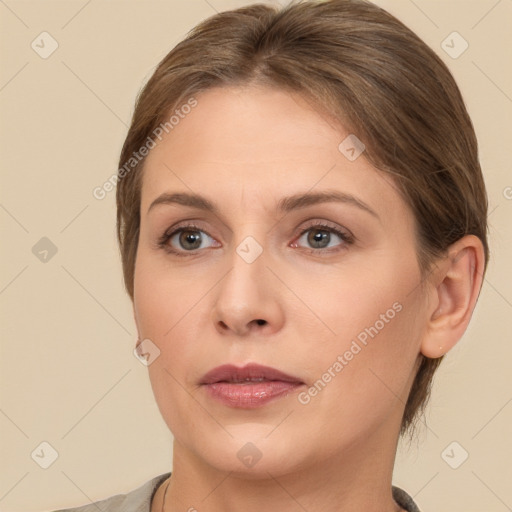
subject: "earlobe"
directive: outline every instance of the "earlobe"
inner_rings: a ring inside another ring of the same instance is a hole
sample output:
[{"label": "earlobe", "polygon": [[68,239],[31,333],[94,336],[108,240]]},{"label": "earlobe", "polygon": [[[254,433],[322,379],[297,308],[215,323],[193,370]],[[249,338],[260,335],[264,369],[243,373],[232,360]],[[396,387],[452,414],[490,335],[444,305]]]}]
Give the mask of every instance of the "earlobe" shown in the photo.
[{"label": "earlobe", "polygon": [[137,333],[137,345],[139,344],[140,336],[139,328],[138,325],[137,316],[136,312],[135,305],[134,301],[132,301],[132,307],[133,315],[135,326]]},{"label": "earlobe", "polygon": [[436,280],[438,284],[433,291],[435,298],[425,334],[421,344],[421,353],[425,356],[431,358],[439,358],[449,351],[460,339],[464,333],[470,321],[482,284],[485,259],[482,242],[475,235],[466,235],[451,246],[445,260],[439,265]]}]

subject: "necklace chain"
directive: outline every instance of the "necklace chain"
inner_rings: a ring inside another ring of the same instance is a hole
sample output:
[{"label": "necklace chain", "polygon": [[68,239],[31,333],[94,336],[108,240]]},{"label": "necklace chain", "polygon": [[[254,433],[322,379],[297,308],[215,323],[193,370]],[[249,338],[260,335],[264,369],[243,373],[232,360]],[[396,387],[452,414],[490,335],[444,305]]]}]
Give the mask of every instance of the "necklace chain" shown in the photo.
[{"label": "necklace chain", "polygon": [[164,494],[162,506],[161,512],[164,512],[165,510],[165,504],[167,493],[169,487],[170,481],[170,477],[169,480],[168,480]]},{"label": "necklace chain", "polygon": [[[169,477],[164,493],[162,507],[161,512],[165,512],[165,505],[167,493],[169,486],[170,482],[170,478]],[[405,510],[400,506],[399,505],[399,511],[401,512]]]}]

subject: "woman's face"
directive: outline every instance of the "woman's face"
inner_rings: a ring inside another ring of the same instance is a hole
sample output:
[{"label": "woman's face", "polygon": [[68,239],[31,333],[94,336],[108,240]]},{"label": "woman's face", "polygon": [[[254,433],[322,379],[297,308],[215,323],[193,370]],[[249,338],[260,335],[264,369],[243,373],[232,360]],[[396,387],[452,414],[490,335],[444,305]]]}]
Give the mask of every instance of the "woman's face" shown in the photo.
[{"label": "woman's face", "polygon": [[347,132],[331,125],[300,96],[277,90],[253,87],[212,89],[196,97],[197,103],[150,152],[145,163],[141,203],[141,225],[135,272],[134,312],[140,339],[161,352],[148,367],[157,404],[177,443],[174,450],[222,470],[264,476],[282,474],[317,463],[373,452],[386,444],[394,451],[403,410],[413,377],[427,316],[416,255],[413,216],[388,176],[373,169]]}]

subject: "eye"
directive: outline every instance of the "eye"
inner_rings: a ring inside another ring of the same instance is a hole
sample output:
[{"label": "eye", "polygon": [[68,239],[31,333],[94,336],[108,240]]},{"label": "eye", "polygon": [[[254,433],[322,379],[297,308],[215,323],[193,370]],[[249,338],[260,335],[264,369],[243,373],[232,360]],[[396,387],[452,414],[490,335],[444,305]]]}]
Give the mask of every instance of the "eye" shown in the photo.
[{"label": "eye", "polygon": [[[204,230],[197,226],[192,224],[188,224],[171,228],[161,236],[158,241],[158,246],[170,253],[180,256],[189,256],[195,254],[196,251],[210,247],[220,247],[221,245]],[[327,253],[338,252],[348,245],[352,244],[355,239],[349,232],[345,232],[334,226],[318,222],[310,225],[301,231],[298,239],[289,246],[294,247],[299,247],[305,244],[310,246],[304,248],[311,253]],[[336,244],[336,238],[342,242]]]},{"label": "eye", "polygon": [[[310,246],[305,248],[314,253],[317,252],[334,252],[331,250],[326,251],[322,249],[330,249],[334,247],[341,247],[352,244],[354,241],[354,237],[347,232],[344,232],[334,226],[330,226],[324,223],[317,223],[309,226],[300,233],[300,237],[292,245],[292,247],[297,247],[302,239],[302,243]],[[341,243],[336,244],[336,238],[340,239]]]},{"label": "eye", "polygon": [[187,225],[176,228],[171,232],[165,232],[160,238],[158,242],[159,247],[163,248],[169,252],[177,255],[184,256],[196,250],[207,248],[209,241],[219,245],[208,233],[194,225]]}]

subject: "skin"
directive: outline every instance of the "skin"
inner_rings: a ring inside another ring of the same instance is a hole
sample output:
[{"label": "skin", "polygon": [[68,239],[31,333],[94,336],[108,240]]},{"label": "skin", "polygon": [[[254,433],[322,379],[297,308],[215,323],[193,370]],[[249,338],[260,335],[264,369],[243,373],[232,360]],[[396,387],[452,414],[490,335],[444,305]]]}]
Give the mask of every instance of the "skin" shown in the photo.
[{"label": "skin", "polygon": [[[351,162],[337,148],[349,132],[327,120],[301,96],[274,89],[252,86],[211,89],[197,96],[198,105],[150,152],[145,163],[141,199],[141,227],[135,270],[134,314],[140,340],[149,339],[160,349],[160,355],[149,367],[150,381],[161,413],[174,437],[173,471],[165,502],[166,511],[233,512],[243,510],[391,512],[401,510],[391,497],[391,479],[401,419],[420,353],[437,358],[450,349],[464,333],[480,290],[484,251],[478,238],[468,235],[453,245],[422,287],[416,253],[414,217],[389,177],[371,166],[363,155]],[[253,410],[234,409],[211,399],[197,383],[207,371],[227,362],[242,366],[253,361],[299,377],[305,383],[299,390]],[[374,325],[397,302],[402,308],[307,405],[297,398],[318,380],[364,329]],[[334,190],[355,196],[370,206],[377,216],[349,203],[324,202],[282,214],[275,207],[284,195]],[[202,247],[188,252],[177,235],[166,243],[185,256],[173,255],[157,244],[163,233],[180,221],[193,221],[201,227]],[[148,210],[152,202],[164,192],[200,193],[218,206],[218,214],[176,204],[159,204]],[[325,228],[313,228],[304,235],[300,233],[311,224],[325,222],[356,237],[351,245],[331,232],[327,248],[312,245],[311,237]],[[235,250],[250,235],[264,250],[254,262],[248,264]],[[243,464],[236,454],[249,441],[261,452],[261,459],[251,468]],[[153,512],[161,511],[166,481],[158,490],[152,505]]]}]

